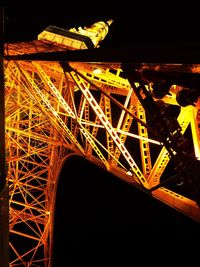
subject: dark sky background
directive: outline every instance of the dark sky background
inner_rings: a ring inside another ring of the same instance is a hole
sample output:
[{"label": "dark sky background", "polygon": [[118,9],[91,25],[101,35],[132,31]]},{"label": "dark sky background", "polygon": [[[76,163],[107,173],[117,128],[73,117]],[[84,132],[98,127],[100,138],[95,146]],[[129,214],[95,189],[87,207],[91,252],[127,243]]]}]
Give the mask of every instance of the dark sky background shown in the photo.
[{"label": "dark sky background", "polygon": [[61,27],[68,29],[79,26],[86,26],[100,20],[107,20],[112,18],[114,22],[106,39],[103,45],[107,47],[119,47],[124,49],[133,45],[136,41],[149,43],[151,41],[160,42],[189,41],[187,40],[200,41],[199,30],[199,23],[198,4],[184,4],[183,1],[177,2],[169,1],[157,3],[157,1],[122,1],[118,2],[109,0],[105,1],[83,1],[79,0],[73,1],[56,1],[52,2],[45,0],[44,1],[22,2],[7,0],[5,6],[6,20],[5,27],[7,40],[30,40],[35,39],[40,32],[50,25]]},{"label": "dark sky background", "polygon": [[[200,260],[197,253],[200,234],[199,224],[160,202],[139,191],[135,188],[80,158],[75,157],[68,160],[64,166],[60,176],[57,196],[55,224],[54,257],[54,267],[81,266],[114,266],[118,264],[123,267],[134,266],[140,266],[147,263],[162,267],[163,262],[168,266],[172,266],[174,262],[190,262],[189,266],[195,266],[194,262]],[[195,5],[187,6],[181,1],[174,6],[174,1],[155,3],[151,1],[132,1],[128,4],[124,1],[92,1],[88,2],[80,1],[57,1],[52,2],[46,1],[28,1],[20,5],[17,1],[6,1],[5,8],[5,42],[27,41],[37,39],[37,35],[48,26],[52,25],[68,29],[75,27],[89,25],[100,20],[115,19],[108,35],[102,44],[105,48],[123,50],[128,54],[136,41],[142,43],[155,42],[160,43],[183,42],[187,41],[200,42],[198,9]]]}]

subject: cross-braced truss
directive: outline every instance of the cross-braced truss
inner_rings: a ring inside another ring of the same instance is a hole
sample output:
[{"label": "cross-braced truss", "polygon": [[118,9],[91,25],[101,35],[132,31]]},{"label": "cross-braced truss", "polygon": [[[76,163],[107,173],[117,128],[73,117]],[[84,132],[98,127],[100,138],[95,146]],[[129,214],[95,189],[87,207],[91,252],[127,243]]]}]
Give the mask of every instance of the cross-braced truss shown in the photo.
[{"label": "cross-braced truss", "polygon": [[[31,61],[11,61],[5,61],[5,96],[6,118],[6,153],[7,179],[9,187],[10,215],[10,266],[27,266],[50,267],[53,247],[52,239],[56,189],[64,158],[71,153],[75,153],[86,158],[120,178],[147,192],[164,181],[170,169],[173,174],[173,167],[167,149],[152,134],[145,126],[147,122],[147,115],[128,80],[122,76],[123,72],[119,63],[90,63],[72,62],[66,63]],[[152,196],[185,214],[195,220],[200,221],[200,210],[193,197],[179,191],[180,186],[176,184],[172,186],[163,186],[151,192]],[[191,106],[181,107],[177,118],[182,130],[182,134],[187,134],[190,138],[196,158],[200,158],[199,135],[199,120],[198,107]],[[33,47],[43,51],[51,46],[39,41],[33,44],[23,43],[9,45],[9,53],[15,53],[16,50],[22,53],[32,52]],[[164,97],[164,102],[173,106],[177,106],[176,97],[177,87],[173,85],[169,95]],[[136,87],[140,85],[136,83]]]}]

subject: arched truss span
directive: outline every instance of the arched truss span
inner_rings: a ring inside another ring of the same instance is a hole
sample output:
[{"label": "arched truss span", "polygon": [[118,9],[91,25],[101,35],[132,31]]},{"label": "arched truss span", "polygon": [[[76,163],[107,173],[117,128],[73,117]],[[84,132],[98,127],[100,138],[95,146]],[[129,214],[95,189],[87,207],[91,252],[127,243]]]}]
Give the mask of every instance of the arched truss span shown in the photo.
[{"label": "arched truss span", "polygon": [[[67,71],[57,62],[21,61],[11,61],[5,61],[5,96],[6,118],[6,150],[7,180],[9,185],[10,205],[10,266],[30,266],[47,267],[51,266],[53,216],[57,181],[62,164],[67,155],[75,153],[100,166],[117,177],[145,191],[175,209],[200,222],[200,210],[193,196],[186,190],[181,191],[181,186],[176,182],[165,184],[165,180],[176,173],[174,164],[170,158],[169,152],[160,140],[154,136],[148,125],[151,118],[146,112],[138,98],[133,87],[137,88],[141,85],[138,81],[132,86],[128,79],[124,77],[121,64],[115,63],[68,62],[70,67]],[[199,111],[198,106],[189,105],[181,108],[176,101],[176,95],[180,87],[172,84],[170,91],[163,99],[164,103],[173,108],[177,113],[177,119],[181,128],[181,133],[189,139],[191,150],[199,160]],[[22,43],[17,45],[19,51],[31,50],[31,46]],[[150,93],[152,83],[148,83],[145,86]],[[10,45],[10,52],[15,51],[15,46]],[[174,68],[173,64],[164,68]],[[38,49],[43,45],[38,42]],[[150,190],[157,186],[155,190]]]}]

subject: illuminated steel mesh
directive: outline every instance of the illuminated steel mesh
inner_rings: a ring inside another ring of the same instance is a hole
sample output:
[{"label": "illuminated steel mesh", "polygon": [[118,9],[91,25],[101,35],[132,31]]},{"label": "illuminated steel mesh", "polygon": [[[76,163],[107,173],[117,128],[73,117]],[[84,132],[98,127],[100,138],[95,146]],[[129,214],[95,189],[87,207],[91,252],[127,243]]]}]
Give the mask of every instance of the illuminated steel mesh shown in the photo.
[{"label": "illuminated steel mesh", "polygon": [[[65,157],[71,153],[75,153],[104,168],[117,177],[135,185],[148,189],[159,184],[166,172],[170,160],[166,149],[156,140],[151,135],[148,130],[133,117],[137,116],[141,121],[146,122],[146,115],[127,79],[123,78],[120,64],[112,63],[89,63],[73,62],[69,63],[72,71],[64,72],[60,64],[55,62],[23,61],[5,61],[6,150],[7,180],[9,185],[10,217],[10,266],[51,266],[51,261],[53,245],[52,240],[56,189],[60,173]],[[195,201],[166,187],[162,187],[152,192],[152,196],[167,204],[200,222],[200,211]],[[198,109],[193,106],[181,107],[178,119],[183,133],[190,128],[192,133],[191,138],[197,158],[199,157],[199,148]],[[51,46],[47,42],[40,40],[31,42],[10,44],[6,45],[6,53],[13,54],[21,54],[38,52],[63,50],[63,47],[55,44]],[[170,95],[163,100],[171,105],[177,105],[175,97],[177,89],[175,85]]]}]

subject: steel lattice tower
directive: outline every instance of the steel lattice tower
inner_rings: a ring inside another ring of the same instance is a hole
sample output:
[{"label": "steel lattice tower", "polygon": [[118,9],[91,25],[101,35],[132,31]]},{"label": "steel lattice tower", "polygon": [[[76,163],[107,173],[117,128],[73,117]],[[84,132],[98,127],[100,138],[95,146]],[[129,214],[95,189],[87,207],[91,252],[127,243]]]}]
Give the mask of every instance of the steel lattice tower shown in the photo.
[{"label": "steel lattice tower", "polygon": [[[83,157],[123,180],[147,191],[151,188],[160,184],[165,178],[170,161],[169,153],[159,140],[156,140],[145,126],[147,119],[147,115],[127,78],[124,78],[123,71],[120,63],[66,62],[15,60],[5,59],[5,118],[7,182],[9,186],[9,199],[10,262],[10,266],[27,266],[50,267],[53,247],[52,243],[54,214],[56,191],[60,172],[66,156],[74,153]],[[109,23],[100,22],[89,28],[66,31],[52,27],[48,28],[38,36],[38,39],[33,41],[5,44],[5,55],[9,56],[25,54],[62,51],[88,48],[92,45],[96,48],[107,33]],[[177,193],[176,184],[173,188],[162,186],[152,192],[152,196],[192,218],[200,222],[200,210],[195,200],[190,195]],[[180,108],[178,119],[182,133],[191,132],[190,139],[196,158],[200,158],[199,129],[199,111],[197,106],[190,105]],[[178,106],[176,95],[179,90],[179,86],[173,85],[169,94],[164,97],[162,101],[171,106]],[[168,70],[175,67],[167,64],[163,69]],[[156,65],[152,65],[148,68],[155,69]],[[147,87],[151,90],[151,83]],[[136,88],[140,85],[135,83]]]}]

